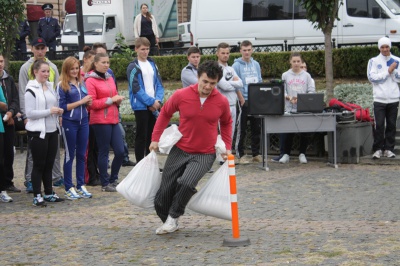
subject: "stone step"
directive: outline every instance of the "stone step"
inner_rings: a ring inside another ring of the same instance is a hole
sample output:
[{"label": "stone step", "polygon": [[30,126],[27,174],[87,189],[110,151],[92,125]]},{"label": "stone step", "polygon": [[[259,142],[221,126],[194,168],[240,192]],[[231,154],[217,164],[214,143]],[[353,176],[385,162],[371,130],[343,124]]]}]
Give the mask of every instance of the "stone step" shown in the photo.
[{"label": "stone step", "polygon": [[359,164],[376,165],[396,165],[400,164],[400,157],[399,153],[396,153],[396,158],[390,158],[382,157],[379,159],[372,159],[372,155],[373,154],[361,157],[360,156],[359,163]]}]

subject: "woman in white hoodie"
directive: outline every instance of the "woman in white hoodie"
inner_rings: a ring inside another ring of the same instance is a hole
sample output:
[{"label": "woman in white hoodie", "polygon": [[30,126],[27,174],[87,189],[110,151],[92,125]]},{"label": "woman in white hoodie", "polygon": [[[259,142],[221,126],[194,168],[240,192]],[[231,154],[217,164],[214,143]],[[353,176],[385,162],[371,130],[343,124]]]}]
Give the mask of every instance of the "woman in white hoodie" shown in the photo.
[{"label": "woman in white hoodie", "polygon": [[[301,68],[302,63],[302,59],[300,53],[295,52],[290,55],[290,61],[291,69],[290,69],[282,74],[282,80],[284,81],[285,89],[285,112],[297,112],[297,93],[311,93],[315,92],[315,84],[309,73]],[[290,133],[291,134],[281,134],[280,141],[283,148],[284,154],[279,161],[281,163],[288,163],[291,150],[292,146],[292,142],[294,134]],[[305,133],[300,134],[299,161],[301,163],[308,163],[305,155],[308,141]]]},{"label": "woman in white hoodie", "polygon": [[[63,109],[58,107],[58,102],[56,94],[53,88],[53,84],[48,81],[50,72],[49,64],[42,60],[36,60],[31,67],[31,75],[36,77],[28,82],[24,96],[25,100],[25,110],[28,121],[25,126],[28,135],[33,159],[32,184],[34,195],[33,206],[46,206],[45,201],[52,202],[59,202],[64,201],[53,191],[52,184],[52,170],[57,151],[60,128],[59,123],[59,117],[63,114]],[[42,198],[41,185],[42,181],[44,188],[44,195]]]}]

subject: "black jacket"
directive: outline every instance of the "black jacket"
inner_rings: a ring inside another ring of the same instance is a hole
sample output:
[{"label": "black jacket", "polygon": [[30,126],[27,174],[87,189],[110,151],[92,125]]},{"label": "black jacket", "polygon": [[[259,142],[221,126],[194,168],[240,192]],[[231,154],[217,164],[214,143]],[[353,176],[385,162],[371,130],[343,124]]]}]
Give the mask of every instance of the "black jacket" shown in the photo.
[{"label": "black jacket", "polygon": [[[3,93],[6,99],[8,107],[8,111],[11,112],[13,117],[20,111],[19,98],[19,93],[14,81],[12,77],[8,75],[7,71],[3,71],[3,75],[0,79],[0,84],[3,90]],[[2,117],[4,114],[6,113],[2,113]]]}]

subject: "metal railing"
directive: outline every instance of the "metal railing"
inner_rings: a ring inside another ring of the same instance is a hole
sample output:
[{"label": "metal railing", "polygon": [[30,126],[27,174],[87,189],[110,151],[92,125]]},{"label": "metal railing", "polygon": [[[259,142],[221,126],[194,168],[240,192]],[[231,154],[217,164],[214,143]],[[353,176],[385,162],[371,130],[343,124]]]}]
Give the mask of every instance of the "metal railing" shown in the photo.
[{"label": "metal railing", "polygon": [[[283,43],[272,44],[264,45],[253,45],[253,52],[266,52],[301,51],[306,51],[325,50],[325,43],[294,44],[287,44],[287,40],[284,40]],[[47,51],[47,57],[51,60],[62,60],[70,56],[79,57],[79,50],[66,50],[62,51]],[[177,47],[175,48],[162,48],[158,51],[160,56],[181,55],[186,55],[188,47]],[[377,43],[366,43],[344,44],[338,44],[336,47],[336,40],[332,38],[332,47],[335,48],[366,47],[373,46],[377,45]],[[13,53],[13,60],[20,60],[24,61],[28,59],[34,55],[30,52],[23,53],[19,51]],[[199,49],[203,55],[211,55],[216,54],[217,47],[200,47]],[[231,52],[240,52],[240,42],[237,43],[239,44],[231,46]],[[120,50],[116,49],[117,50],[108,50],[109,54],[116,53],[120,53]]]}]

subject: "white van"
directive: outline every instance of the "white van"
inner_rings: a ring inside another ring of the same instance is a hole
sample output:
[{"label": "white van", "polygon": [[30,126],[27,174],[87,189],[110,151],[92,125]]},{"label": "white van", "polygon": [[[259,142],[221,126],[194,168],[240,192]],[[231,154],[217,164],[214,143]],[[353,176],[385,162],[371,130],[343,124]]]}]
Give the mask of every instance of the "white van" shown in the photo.
[{"label": "white van", "polygon": [[191,46],[191,36],[190,27],[191,23],[189,22],[185,22],[183,23],[179,23],[178,26],[179,41],[178,46],[181,47],[187,47]]},{"label": "white van", "polygon": [[[299,5],[297,0],[266,0],[262,1],[256,0],[192,0],[191,31],[193,38],[193,43],[201,47],[215,47],[221,42],[226,42],[233,46],[244,40],[249,40],[255,45],[282,44],[286,40],[288,44],[305,44],[324,43],[324,36],[322,31],[314,29],[314,25],[305,18],[306,10]],[[339,15],[340,20],[336,22],[331,37],[336,39],[336,44],[359,43],[369,43],[376,42],[381,37],[386,35],[394,42],[400,42],[400,9],[399,0],[341,0]]]}]

